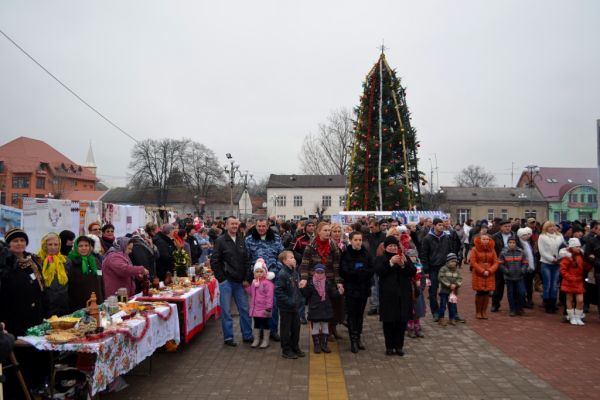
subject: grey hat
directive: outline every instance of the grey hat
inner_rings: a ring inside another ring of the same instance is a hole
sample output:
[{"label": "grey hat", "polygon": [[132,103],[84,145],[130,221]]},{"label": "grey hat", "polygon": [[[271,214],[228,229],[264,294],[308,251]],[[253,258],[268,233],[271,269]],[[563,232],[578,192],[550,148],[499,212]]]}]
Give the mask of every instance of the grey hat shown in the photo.
[{"label": "grey hat", "polygon": [[449,253],[446,258],[446,261],[447,263],[451,261],[457,261],[458,259],[456,254],[454,253]]}]

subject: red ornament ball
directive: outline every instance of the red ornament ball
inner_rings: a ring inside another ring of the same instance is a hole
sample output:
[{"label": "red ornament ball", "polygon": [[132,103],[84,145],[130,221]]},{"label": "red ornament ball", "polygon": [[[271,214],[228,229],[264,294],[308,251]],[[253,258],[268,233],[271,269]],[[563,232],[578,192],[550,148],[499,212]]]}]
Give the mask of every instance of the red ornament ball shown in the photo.
[{"label": "red ornament ball", "polygon": [[399,188],[399,192],[401,193],[405,190],[402,188],[403,187]]}]

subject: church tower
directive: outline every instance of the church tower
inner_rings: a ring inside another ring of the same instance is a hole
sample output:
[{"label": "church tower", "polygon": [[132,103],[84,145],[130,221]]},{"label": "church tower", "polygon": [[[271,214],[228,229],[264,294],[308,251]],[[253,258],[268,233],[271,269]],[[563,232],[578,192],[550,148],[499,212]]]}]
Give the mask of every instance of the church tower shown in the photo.
[{"label": "church tower", "polygon": [[92,147],[91,141],[90,140],[90,144],[86,159],[84,166],[87,170],[91,172],[95,177],[97,168],[94,157]]}]

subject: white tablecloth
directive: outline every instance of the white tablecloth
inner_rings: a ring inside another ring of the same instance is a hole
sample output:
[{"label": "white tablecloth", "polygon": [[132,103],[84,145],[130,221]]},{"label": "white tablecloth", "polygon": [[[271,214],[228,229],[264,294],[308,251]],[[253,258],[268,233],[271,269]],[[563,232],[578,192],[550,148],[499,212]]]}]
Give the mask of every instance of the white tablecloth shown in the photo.
[{"label": "white tablecloth", "polygon": [[[30,344],[39,350],[52,351],[69,351],[87,353],[93,353],[97,356],[92,377],[92,395],[106,388],[109,383],[119,376],[129,371],[149,356],[153,354],[156,349],[162,346],[169,340],[174,340],[179,344],[180,338],[179,318],[176,304],[170,304],[171,314],[167,321],[163,320],[153,313],[149,315],[149,327],[145,336],[139,341],[133,341],[123,334],[108,336],[100,340],[91,342],[56,344],[49,343],[44,337],[30,336],[18,337],[22,340]],[[144,319],[138,318],[126,321],[133,336],[140,336],[145,324]],[[156,311],[165,317],[168,313],[167,306],[156,307]]]}]

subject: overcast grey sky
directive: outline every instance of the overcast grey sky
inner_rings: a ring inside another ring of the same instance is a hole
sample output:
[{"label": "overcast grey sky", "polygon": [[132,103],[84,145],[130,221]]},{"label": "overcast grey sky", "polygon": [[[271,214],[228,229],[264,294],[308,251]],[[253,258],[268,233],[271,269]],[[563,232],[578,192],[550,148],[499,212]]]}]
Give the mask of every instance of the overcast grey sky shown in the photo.
[{"label": "overcast grey sky", "polygon": [[[452,184],[454,175],[468,164],[480,164],[497,174],[499,184],[510,185],[511,162],[515,164],[515,181],[524,165],[595,167],[595,122],[600,116],[600,2],[596,1],[294,1],[43,1],[3,0],[0,4],[0,28],[87,101],[136,138],[189,137],[212,148],[223,161],[230,151],[242,168],[258,175],[299,172],[298,155],[304,135],[316,129],[333,109],[357,105],[364,77],[378,58],[377,46],[385,39],[387,57],[407,88],[407,99],[420,142],[420,168],[429,174],[429,159],[437,155],[440,184]],[[133,142],[89,110],[0,35],[0,143],[22,136],[43,139],[77,162],[83,163],[91,139],[100,177],[116,185],[124,182]]]}]

